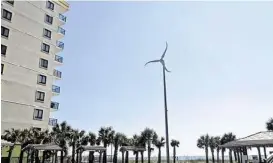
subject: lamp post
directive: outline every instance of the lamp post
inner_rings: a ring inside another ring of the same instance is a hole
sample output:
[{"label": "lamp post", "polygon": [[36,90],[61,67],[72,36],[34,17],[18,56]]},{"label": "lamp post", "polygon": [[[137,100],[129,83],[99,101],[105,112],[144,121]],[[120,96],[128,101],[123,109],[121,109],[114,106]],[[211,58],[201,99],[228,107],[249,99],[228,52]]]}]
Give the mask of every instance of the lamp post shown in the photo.
[{"label": "lamp post", "polygon": [[162,64],[163,70],[163,75],[164,91],[164,98],[165,114],[165,124],[166,140],[166,151],[167,159],[167,163],[169,163],[170,159],[169,154],[169,141],[168,124],[168,118],[167,101],[166,85],[165,72],[165,71],[169,72],[165,65],[165,61],[163,60],[166,53],[168,47],[168,43],[166,41],[166,46],[165,50],[162,55],[160,59],[158,60],[153,60],[146,63],[145,66],[150,63],[160,62]]}]

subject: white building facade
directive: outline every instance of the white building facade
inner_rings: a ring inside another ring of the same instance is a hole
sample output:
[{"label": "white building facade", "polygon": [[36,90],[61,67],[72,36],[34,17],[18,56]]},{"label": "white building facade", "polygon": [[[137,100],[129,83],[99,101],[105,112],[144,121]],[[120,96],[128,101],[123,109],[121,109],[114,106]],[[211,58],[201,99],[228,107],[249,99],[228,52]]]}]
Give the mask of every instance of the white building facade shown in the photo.
[{"label": "white building facade", "polygon": [[68,3],[64,1],[1,1],[2,16],[1,25],[1,134],[4,130],[13,128],[18,129],[22,129],[31,127],[35,127],[41,129],[47,129],[53,126],[57,123],[57,119],[50,118],[50,113],[59,109],[59,103],[51,100],[53,96],[60,94],[60,86],[54,85],[54,81],[62,78],[62,73],[58,70],[58,66],[62,66],[63,60],[59,53],[64,49],[64,44],[61,40],[65,35],[65,30],[61,27],[66,23],[66,18],[63,14],[70,9]]}]

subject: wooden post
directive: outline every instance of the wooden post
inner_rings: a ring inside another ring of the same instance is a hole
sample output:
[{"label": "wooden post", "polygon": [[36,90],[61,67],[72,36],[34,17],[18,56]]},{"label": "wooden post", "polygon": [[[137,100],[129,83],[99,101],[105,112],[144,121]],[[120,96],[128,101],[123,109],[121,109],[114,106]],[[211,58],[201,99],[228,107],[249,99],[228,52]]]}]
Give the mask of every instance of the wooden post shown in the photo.
[{"label": "wooden post", "polygon": [[264,145],[264,153],[265,159],[267,159],[266,148]]},{"label": "wooden post", "polygon": [[125,163],[129,163],[129,151],[126,151],[125,162]]},{"label": "wooden post", "polygon": [[120,151],[122,152],[122,163],[124,163],[124,151]]},{"label": "wooden post", "polygon": [[42,158],[42,163],[46,162],[45,161],[45,151],[43,151]]},{"label": "wooden post", "polygon": [[64,163],[64,152],[65,151],[61,150],[61,163]]},{"label": "wooden post", "polygon": [[261,154],[260,147],[257,147],[259,158],[259,162],[261,163],[262,161]]}]

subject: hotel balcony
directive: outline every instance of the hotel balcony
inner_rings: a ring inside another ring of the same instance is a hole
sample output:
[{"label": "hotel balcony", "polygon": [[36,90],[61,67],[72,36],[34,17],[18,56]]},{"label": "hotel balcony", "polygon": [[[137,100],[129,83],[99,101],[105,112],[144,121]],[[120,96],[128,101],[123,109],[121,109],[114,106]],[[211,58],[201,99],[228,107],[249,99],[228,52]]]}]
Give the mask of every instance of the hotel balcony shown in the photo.
[{"label": "hotel balcony", "polygon": [[57,41],[56,44],[57,48],[57,52],[59,52],[63,50],[64,48],[64,43],[60,41]]},{"label": "hotel balcony", "polygon": [[55,56],[55,61],[61,64],[63,63],[63,57],[56,55]]},{"label": "hotel balcony", "polygon": [[64,14],[59,14],[59,25],[64,25],[66,22],[66,16],[62,15]]},{"label": "hotel balcony", "polygon": [[62,75],[62,72],[55,69],[53,71],[53,76],[57,77],[55,78],[57,79],[61,79]]},{"label": "hotel balcony", "polygon": [[55,85],[52,85],[52,89],[53,95],[59,95],[60,93],[60,87]]},{"label": "hotel balcony", "polygon": [[52,126],[56,126],[57,124],[57,119],[53,118],[49,118],[49,120],[48,125]]},{"label": "hotel balcony", "polygon": [[59,108],[59,104],[60,103],[56,102],[51,101],[51,106],[50,104],[51,111],[57,111]]},{"label": "hotel balcony", "polygon": [[62,38],[65,36],[65,31],[66,33],[65,29],[64,29],[60,27],[58,27],[57,34],[57,40],[61,39]]}]

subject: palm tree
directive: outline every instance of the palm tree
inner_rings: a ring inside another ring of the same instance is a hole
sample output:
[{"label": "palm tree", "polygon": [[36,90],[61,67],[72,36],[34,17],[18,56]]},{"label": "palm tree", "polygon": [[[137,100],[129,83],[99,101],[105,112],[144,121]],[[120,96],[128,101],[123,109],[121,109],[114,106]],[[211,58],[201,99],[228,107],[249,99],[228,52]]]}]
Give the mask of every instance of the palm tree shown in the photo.
[{"label": "palm tree", "polygon": [[113,163],[117,163],[118,151],[119,146],[122,146],[125,142],[127,139],[125,135],[125,134],[117,132],[114,136],[113,140],[114,150]]},{"label": "palm tree", "polygon": [[197,147],[203,149],[205,149],[206,161],[206,163],[209,163],[208,157],[208,153],[209,141],[209,136],[207,133],[206,135],[202,135],[197,141]]},{"label": "palm tree", "polygon": [[[95,133],[89,132],[88,136],[89,140],[88,141],[90,145],[90,146],[94,146],[96,143],[96,134]],[[89,151],[89,163],[92,163],[94,159],[94,151]]]},{"label": "palm tree", "polygon": [[[232,132],[229,133],[225,133],[221,139],[221,144],[224,144],[235,140],[236,138],[235,134],[234,136]],[[229,157],[230,163],[233,163],[232,156],[232,152],[230,148],[229,151]],[[222,150],[222,163],[223,161],[224,155],[223,157],[225,149],[223,147]]]},{"label": "palm tree", "polygon": [[161,163],[161,148],[164,147],[165,143],[165,141],[164,137],[161,137],[161,139],[157,139],[154,144],[158,149],[158,163]]},{"label": "palm tree", "polygon": [[20,130],[12,128],[11,130],[5,130],[3,136],[2,134],[1,139],[8,141],[14,144],[11,147],[10,145],[8,156],[8,163],[10,163],[12,152],[14,148],[16,142],[18,142],[20,134]]},{"label": "palm tree", "polygon": [[273,131],[273,118],[270,118],[266,123],[266,127],[268,131]]},{"label": "palm tree", "polygon": [[215,163],[214,155],[214,151],[217,146],[215,142],[215,138],[213,136],[209,138],[209,146],[211,150],[212,158],[212,162]]},{"label": "palm tree", "polygon": [[[113,129],[111,128],[113,127],[103,127],[99,130],[98,139],[99,140],[103,143],[103,145],[106,149],[107,147],[108,146],[113,142],[114,133],[115,133]],[[107,161],[106,151],[104,151],[103,158],[103,163],[106,163]]]},{"label": "palm tree", "polygon": [[171,140],[171,145],[173,148],[173,162],[175,163],[176,159],[176,147],[179,147],[180,142],[177,140],[173,140],[175,139]]},{"label": "palm tree", "polygon": [[221,138],[219,136],[215,136],[217,137],[214,137],[216,146],[217,156],[217,163],[221,163],[218,161],[220,161],[219,156],[220,149],[221,141],[220,143]]},{"label": "palm tree", "polygon": [[33,139],[33,134],[32,129],[24,129],[22,130],[21,130],[19,138],[19,140],[18,140],[21,146],[21,149],[19,159],[19,163],[22,163],[24,154],[24,151],[21,150],[29,144],[32,144],[34,142]]},{"label": "palm tree", "polygon": [[[78,129],[71,129],[71,130],[68,135],[68,139],[69,141],[68,143],[70,147],[71,145],[72,149],[72,163],[75,163],[75,159],[76,149],[80,144],[80,141],[79,141],[83,136],[84,138],[85,132],[84,130],[79,131]],[[87,140],[84,141],[87,142]]]},{"label": "palm tree", "polygon": [[62,151],[61,154],[61,162],[63,162],[64,157],[66,157],[68,153],[68,141],[72,130],[71,126],[68,125],[66,121],[63,122],[59,124],[55,124],[57,125],[53,127],[52,130],[51,134],[54,142],[55,143],[63,149],[64,153]]},{"label": "palm tree", "polygon": [[153,129],[146,128],[141,134],[142,139],[141,137],[141,139],[145,141],[145,144],[148,144],[148,163],[150,163],[151,151],[154,149],[152,148],[151,147],[151,143],[154,143],[157,139],[158,137],[156,133]]}]

